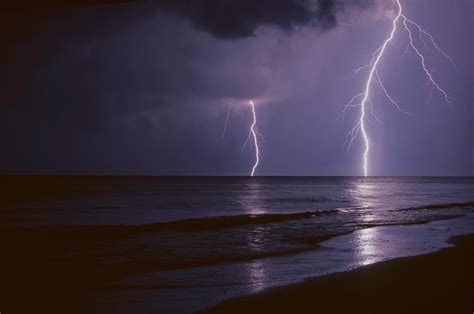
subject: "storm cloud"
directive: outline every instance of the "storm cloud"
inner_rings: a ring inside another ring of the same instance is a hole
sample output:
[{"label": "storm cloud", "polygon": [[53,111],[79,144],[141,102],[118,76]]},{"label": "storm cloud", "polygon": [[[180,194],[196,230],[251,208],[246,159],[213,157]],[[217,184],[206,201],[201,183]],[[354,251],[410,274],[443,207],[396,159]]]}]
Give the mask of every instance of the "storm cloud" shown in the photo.
[{"label": "storm cloud", "polygon": [[321,0],[263,0],[259,1],[247,0],[182,0],[178,1],[168,0],[157,1],[158,6],[168,12],[187,18],[194,27],[208,32],[217,38],[226,39],[236,39],[254,36],[257,29],[261,26],[274,26],[288,31],[298,26],[306,26],[310,25],[322,29],[329,29],[335,26],[337,22],[337,12],[348,6],[367,6],[374,1],[355,0],[351,1]]},{"label": "storm cloud", "polygon": [[69,14],[72,10],[91,7],[101,8],[107,8],[112,14],[103,16],[97,20],[97,13],[93,12],[87,21],[75,21],[76,26],[87,30],[92,28],[96,31],[114,24],[112,20],[116,17],[117,7],[121,6],[123,10],[120,19],[122,23],[127,23],[130,17],[137,18],[137,13],[143,17],[146,13],[142,11],[137,12],[135,4],[142,4],[150,13],[154,7],[174,15],[188,20],[193,27],[206,32],[219,39],[237,39],[254,36],[260,26],[270,26],[290,31],[299,26],[310,26],[323,30],[331,29],[337,25],[338,13],[348,8],[367,8],[385,0],[262,0],[256,1],[248,0],[102,0],[45,0],[39,1],[9,2],[2,6],[0,13],[3,27],[0,28],[0,39],[4,46],[37,36],[43,32],[45,26],[51,28],[57,20],[65,22],[64,15],[68,18],[77,19]]}]

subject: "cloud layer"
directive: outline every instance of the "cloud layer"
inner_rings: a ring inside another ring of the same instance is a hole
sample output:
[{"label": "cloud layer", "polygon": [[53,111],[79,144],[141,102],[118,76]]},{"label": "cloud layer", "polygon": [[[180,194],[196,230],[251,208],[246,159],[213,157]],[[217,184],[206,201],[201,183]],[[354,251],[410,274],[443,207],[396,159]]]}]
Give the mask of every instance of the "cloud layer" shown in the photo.
[{"label": "cloud layer", "polygon": [[226,39],[235,39],[254,36],[257,29],[261,26],[274,26],[286,30],[291,30],[297,26],[310,25],[323,29],[329,29],[335,26],[337,22],[337,12],[348,6],[369,6],[374,1],[368,0],[338,1],[334,0],[263,0],[257,1],[249,0],[162,0],[156,2],[160,8],[177,15],[187,18],[194,27],[208,32],[217,38]]}]

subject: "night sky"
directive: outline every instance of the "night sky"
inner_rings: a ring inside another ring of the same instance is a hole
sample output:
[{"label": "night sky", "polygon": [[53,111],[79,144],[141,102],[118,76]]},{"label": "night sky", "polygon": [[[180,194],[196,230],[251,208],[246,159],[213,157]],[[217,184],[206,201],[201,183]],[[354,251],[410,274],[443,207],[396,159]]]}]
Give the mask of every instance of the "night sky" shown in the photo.
[{"label": "night sky", "polygon": [[[362,142],[359,138],[348,152],[345,137],[357,120],[358,109],[348,111],[343,119],[341,114],[345,104],[365,87],[367,72],[353,73],[355,69],[370,62],[370,54],[379,47],[389,32],[393,13],[390,0],[321,0],[312,2],[295,0],[222,0],[154,1],[121,3],[117,1],[42,1],[34,6],[7,5],[0,15],[0,144],[0,174],[125,175],[248,175],[255,159],[250,146],[240,152],[251,125],[250,99],[255,100],[261,141],[261,161],[257,175],[361,175]],[[470,0],[402,0],[406,15],[431,32],[439,44],[455,61],[457,69],[429,47],[424,49],[429,67],[438,81],[455,100],[453,112],[440,94],[432,90],[413,51],[403,56],[408,40],[406,34],[400,32],[389,47],[379,71],[391,94],[412,117],[399,113],[377,89],[372,96],[379,121],[368,124],[371,139],[370,170],[371,175],[474,175],[473,168],[474,2]],[[231,109],[225,139],[222,134],[229,107]]]}]

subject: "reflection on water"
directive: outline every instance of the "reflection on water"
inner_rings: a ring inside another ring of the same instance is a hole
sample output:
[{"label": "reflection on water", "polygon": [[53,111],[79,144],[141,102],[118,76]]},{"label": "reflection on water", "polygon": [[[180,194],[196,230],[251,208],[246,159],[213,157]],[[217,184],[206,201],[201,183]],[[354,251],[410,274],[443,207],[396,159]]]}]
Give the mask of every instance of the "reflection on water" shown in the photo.
[{"label": "reflection on water", "polygon": [[[255,180],[251,180],[246,186],[246,193],[242,194],[241,203],[246,213],[253,215],[265,214],[266,212],[261,203],[262,186]],[[250,290],[253,293],[260,291],[267,286],[266,281],[266,266],[264,261],[260,259],[254,259],[247,264],[246,267]],[[257,252],[263,249],[264,242],[267,229],[261,225],[256,225],[251,232],[247,233],[246,238],[248,247]]]},{"label": "reflection on water", "polygon": [[354,203],[358,205],[359,208],[368,209],[372,209],[376,204],[375,202],[377,194],[377,188],[374,182],[370,182],[365,180],[361,181],[356,181],[352,183],[350,191],[351,196]]},{"label": "reflection on water", "polygon": [[354,214],[353,210],[363,208],[362,214],[369,214],[371,207],[377,211],[423,206],[430,204],[446,204],[472,201],[474,182],[472,178],[411,178],[305,177],[255,177],[251,178],[237,177],[195,177],[121,177],[113,178],[105,177],[81,178],[69,177],[47,178],[39,177],[35,178],[23,177],[0,182],[7,189],[0,200],[0,225],[6,226],[73,225],[137,225],[197,218],[233,215],[270,213],[281,214],[338,209]]},{"label": "reflection on water", "polygon": [[[360,205],[361,210],[370,210],[362,215],[360,215],[359,222],[367,223],[375,221],[377,219],[378,213],[375,202],[377,190],[375,184],[364,180],[356,182],[354,184],[353,191],[354,189],[353,197]],[[359,235],[355,240],[355,251],[359,260],[361,265],[367,265],[376,262],[377,253],[376,249],[377,249],[376,243],[377,239],[377,230],[374,228],[361,229],[357,234]]]},{"label": "reflection on water", "polygon": [[356,240],[356,249],[357,255],[360,260],[360,265],[366,265],[371,264],[377,261],[377,257],[379,252],[376,251],[377,247],[375,243],[377,239],[377,228],[369,228],[367,229],[363,229],[359,232],[359,236]]},{"label": "reflection on water", "polygon": [[265,191],[265,187],[257,180],[251,179],[244,187],[243,193],[239,194],[240,201],[241,207],[242,205],[243,210],[246,214],[257,215],[266,213],[265,209],[263,202],[265,194],[266,195]]},{"label": "reflection on water", "polygon": [[266,265],[263,259],[256,259],[248,264],[248,272],[250,288],[250,293],[256,293],[262,290],[268,286],[266,279]]}]

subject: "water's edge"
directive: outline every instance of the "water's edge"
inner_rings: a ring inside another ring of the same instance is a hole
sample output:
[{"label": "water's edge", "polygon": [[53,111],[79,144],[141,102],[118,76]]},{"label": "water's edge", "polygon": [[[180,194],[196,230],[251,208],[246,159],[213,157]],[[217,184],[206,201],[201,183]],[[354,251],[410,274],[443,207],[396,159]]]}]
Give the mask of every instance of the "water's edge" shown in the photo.
[{"label": "water's edge", "polygon": [[[420,225],[396,226],[381,226],[357,230],[349,234],[338,236],[321,242],[319,249],[281,257],[272,257],[237,263],[172,271],[166,271],[128,278],[122,281],[122,287],[114,291],[103,291],[100,299],[110,301],[93,306],[106,311],[112,306],[114,312],[121,313],[144,310],[151,308],[160,310],[189,313],[206,309],[228,300],[310,280],[326,275],[353,270],[360,267],[398,258],[428,254],[452,246],[449,239],[455,236],[465,235],[473,233],[474,215],[470,213],[465,216],[446,220],[439,220]],[[112,305],[113,301],[120,299],[120,309]],[[161,286],[164,282],[168,287]]]}]

